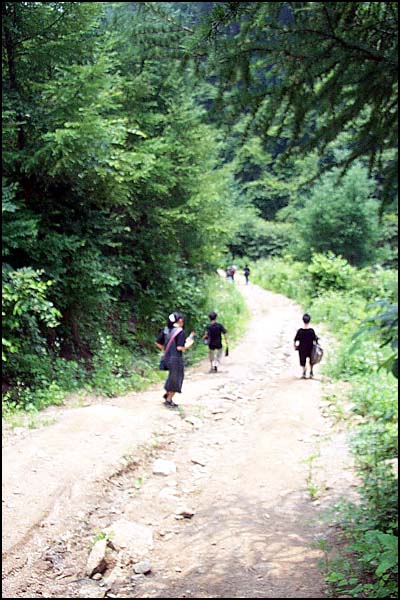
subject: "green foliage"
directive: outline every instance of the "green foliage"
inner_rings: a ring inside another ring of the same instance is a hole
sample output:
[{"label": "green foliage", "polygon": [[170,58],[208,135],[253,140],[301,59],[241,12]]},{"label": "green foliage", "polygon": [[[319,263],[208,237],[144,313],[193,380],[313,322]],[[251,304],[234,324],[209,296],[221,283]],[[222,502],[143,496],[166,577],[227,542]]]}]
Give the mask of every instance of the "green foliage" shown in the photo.
[{"label": "green foliage", "polygon": [[[279,146],[279,141],[272,142],[263,140],[258,137],[251,137],[238,146],[238,142],[234,136],[232,142],[234,155],[233,166],[236,181],[239,187],[242,202],[250,204],[256,208],[262,218],[268,221],[274,220],[281,209],[287,205],[294,198],[298,188],[303,185],[305,176],[310,177],[311,172],[315,171],[315,165],[316,161],[309,157],[300,159],[291,162],[290,166],[282,167],[277,167],[276,161],[272,154],[277,152],[276,146]],[[235,129],[243,136],[244,132],[244,127],[240,122]]]},{"label": "green foliage", "polygon": [[292,260],[289,256],[282,258],[274,258],[267,260],[258,261],[254,266],[252,270],[252,280],[263,287],[297,300],[307,302],[308,300],[309,282],[306,277],[307,269],[307,264]]},{"label": "green foliage", "polygon": [[[264,139],[273,135],[280,140],[284,151],[280,159],[317,149],[321,158],[320,171],[338,165],[344,170],[360,157],[366,157],[382,178],[383,197],[388,204],[395,198],[397,187],[396,177],[397,75],[397,8],[395,2],[340,2],[287,3],[281,2],[223,2],[216,6],[197,35],[186,43],[188,53],[198,55],[202,67],[217,77],[221,87],[217,107],[220,116],[229,126],[245,113],[248,129]],[[344,131],[349,135],[349,153],[338,161],[329,160],[329,147]]]},{"label": "green foliage", "polygon": [[65,398],[66,392],[54,381],[41,388],[35,389],[28,387],[22,382],[18,381],[11,392],[7,392],[4,396],[4,402],[2,406],[2,413],[4,417],[10,416],[21,411],[29,413],[37,413],[47,407],[54,405],[61,405]]},{"label": "green foliage", "polygon": [[353,275],[356,271],[348,264],[347,260],[330,252],[326,254],[314,254],[307,269],[311,276],[311,280],[312,292],[317,295],[327,291],[334,291],[350,289],[352,284]]},{"label": "green foliage", "polygon": [[2,183],[2,257],[9,257],[16,249],[28,253],[33,250],[37,241],[38,229],[38,220],[33,213],[27,210],[23,205],[16,200],[17,186],[8,182],[4,177]]},{"label": "green foliage", "polygon": [[375,256],[375,249],[378,239],[378,204],[372,200],[373,182],[368,178],[366,169],[354,164],[338,184],[338,173],[334,170],[330,173],[325,175],[318,184],[314,186],[310,195],[306,200],[304,207],[296,214],[297,228],[301,239],[298,250],[299,256],[303,259],[309,260],[313,253],[326,253],[330,251],[342,256],[352,264],[360,266],[373,263]]},{"label": "green foliage", "polygon": [[398,264],[398,214],[397,213],[386,213],[382,216],[380,224],[379,248],[377,254],[379,263],[386,267],[395,269]]},{"label": "green foliage", "polygon": [[61,314],[54,306],[52,302],[47,299],[48,289],[53,283],[48,280],[44,282],[41,278],[43,271],[36,271],[30,268],[24,268],[14,271],[6,266],[3,270],[2,290],[5,345],[3,352],[3,360],[6,360],[5,352],[13,353],[20,349],[22,342],[21,337],[23,337],[25,347],[30,344],[34,345],[40,351],[42,343],[40,328],[41,324],[51,327],[55,327]]},{"label": "green foliage", "polygon": [[152,365],[148,358],[133,355],[127,348],[116,345],[111,336],[99,336],[99,348],[96,353],[92,362],[93,370],[90,376],[89,385],[89,389],[93,389],[99,393],[105,394],[109,396],[115,396],[125,393],[129,390],[141,388],[148,377],[151,369],[154,369],[154,362]]},{"label": "green foliage", "polygon": [[364,532],[362,528],[356,528],[353,534],[352,539],[348,546],[346,556],[331,562],[330,566],[332,570],[326,579],[335,598],[344,595],[349,597],[380,598],[397,598],[398,540],[396,536],[376,530]]},{"label": "green foliage", "polygon": [[397,379],[398,377],[398,304],[391,304],[386,300],[382,300],[376,302],[372,307],[379,307],[381,312],[364,320],[364,327],[359,330],[358,335],[362,335],[366,332],[370,334],[378,333],[381,341],[381,347],[390,345],[391,354],[383,364],[386,368],[390,370]]},{"label": "green foliage", "polygon": [[383,268],[379,265],[353,271],[353,288],[369,302],[376,302],[384,300],[393,303],[397,301],[398,295],[398,273],[397,269],[391,269]]},{"label": "green foliage", "polygon": [[[5,290],[5,332],[3,346],[7,361],[2,380],[18,394],[20,380],[33,391],[54,377],[60,359],[69,359],[87,372],[78,378],[108,393],[118,393],[123,387],[119,380],[133,378],[126,386],[137,386],[131,359],[153,348],[154,329],[177,304],[195,323],[203,300],[202,277],[219,265],[234,229],[234,204],[230,195],[232,176],[230,169],[220,165],[221,137],[213,126],[205,124],[205,111],[199,106],[190,71],[183,73],[177,61],[162,62],[149,54],[140,32],[143,14],[129,3],[115,3],[111,8],[105,3],[5,3],[3,9],[3,58],[4,120],[3,253],[10,267],[3,275]],[[160,25],[160,15],[152,11],[147,24]],[[21,286],[21,275],[25,273],[25,287]]]},{"label": "green foliage", "polygon": [[293,226],[289,223],[281,223],[270,221],[265,221],[256,216],[249,215],[241,221],[239,228],[229,245],[229,249],[234,257],[247,257],[251,260],[257,260],[272,256],[281,256],[286,253],[291,241],[293,234]]},{"label": "green foliage", "polygon": [[[356,293],[349,292],[327,291],[315,297],[310,303],[310,311],[315,322],[326,323],[330,329],[341,337],[353,332],[355,325],[359,324],[366,315],[365,304],[365,300]],[[371,346],[371,356],[373,354]]]},{"label": "green foliage", "polygon": [[[253,270],[254,279],[269,289],[287,294],[301,302],[316,324],[324,322],[331,331],[335,332],[340,343],[323,368],[332,378],[349,381],[351,387],[348,395],[352,405],[351,428],[351,445],[360,482],[358,489],[360,500],[357,505],[350,505],[338,514],[338,527],[344,531],[345,540],[340,546],[340,558],[328,558],[327,579],[333,595],[347,595],[351,597],[397,597],[397,519],[398,485],[397,477],[398,433],[397,383],[391,372],[381,368],[383,364],[392,365],[394,351],[397,358],[397,305],[391,304],[397,299],[397,272],[378,268],[355,269],[344,258],[328,255],[313,255],[310,265],[275,259],[259,261]],[[314,495],[317,491],[309,473],[308,482],[310,494]],[[347,412],[340,411],[340,415],[343,419]],[[370,306],[372,298],[377,302]],[[362,335],[357,333],[362,326]]]},{"label": "green foliage", "polygon": [[218,320],[223,323],[228,332],[229,338],[232,341],[240,339],[245,330],[249,316],[249,312],[246,304],[241,294],[236,287],[231,282],[211,277],[206,282],[207,295],[204,297],[203,306],[202,326],[204,331],[207,324],[209,324],[208,314],[212,311],[218,313]]}]

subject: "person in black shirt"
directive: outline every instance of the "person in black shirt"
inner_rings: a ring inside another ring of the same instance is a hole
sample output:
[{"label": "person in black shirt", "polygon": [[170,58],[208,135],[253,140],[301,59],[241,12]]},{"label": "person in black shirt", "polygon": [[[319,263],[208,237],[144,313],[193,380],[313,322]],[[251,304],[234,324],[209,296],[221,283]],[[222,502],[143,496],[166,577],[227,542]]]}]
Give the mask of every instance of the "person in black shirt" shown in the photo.
[{"label": "person in black shirt", "polygon": [[318,340],[314,329],[309,326],[311,319],[310,314],[304,314],[303,319],[304,327],[298,330],[294,339],[294,348],[299,351],[299,356],[300,364],[303,370],[301,378],[306,379],[306,359],[309,358],[310,370],[310,378],[312,379],[314,375],[313,372],[313,366],[311,363],[311,354],[313,346]]},{"label": "person in black shirt", "polygon": [[224,326],[216,321],[217,315],[214,311],[209,314],[210,323],[207,327],[207,331],[203,337],[207,342],[209,346],[209,357],[211,365],[210,371],[217,372],[219,364],[221,360],[223,351],[222,348],[222,333],[224,336],[226,345],[228,345],[227,335],[227,331]]},{"label": "person in black shirt", "polygon": [[244,269],[244,274],[246,282],[246,285],[248,285],[249,277],[250,273],[250,269],[247,264]]}]

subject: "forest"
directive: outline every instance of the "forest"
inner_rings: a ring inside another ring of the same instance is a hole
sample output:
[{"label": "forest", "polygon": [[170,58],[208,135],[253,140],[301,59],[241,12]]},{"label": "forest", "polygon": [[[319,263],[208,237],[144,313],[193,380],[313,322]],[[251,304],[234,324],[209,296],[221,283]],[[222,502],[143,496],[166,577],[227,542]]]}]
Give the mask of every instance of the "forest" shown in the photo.
[{"label": "forest", "polygon": [[[342,557],[328,568],[327,578],[333,592],[356,597],[397,597],[397,479],[393,469],[397,454],[397,117],[398,27],[397,2],[6,2],[2,3],[3,118],[3,244],[2,290],[3,294],[2,383],[4,416],[62,403],[68,394],[83,389],[110,396],[141,388],[158,379],[154,338],[173,309],[185,313],[189,329],[203,330],[212,304],[225,302],[227,318],[240,336],[246,316],[243,301],[233,286],[217,286],[216,271],[234,262],[240,269],[249,263],[253,282],[297,300],[336,335],[340,347],[326,367],[329,377],[350,383],[353,406],[353,448],[361,480],[362,505],[345,507],[340,518],[347,544]],[[337,419],[342,399],[334,398]],[[191,360],[204,356],[200,347]]]}]

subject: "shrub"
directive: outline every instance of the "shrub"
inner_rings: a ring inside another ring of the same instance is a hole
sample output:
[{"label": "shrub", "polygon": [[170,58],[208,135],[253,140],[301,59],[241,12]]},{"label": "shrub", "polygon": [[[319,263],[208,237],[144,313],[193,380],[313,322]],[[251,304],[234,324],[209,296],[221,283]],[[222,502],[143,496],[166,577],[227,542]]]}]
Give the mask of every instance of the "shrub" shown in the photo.
[{"label": "shrub", "polygon": [[311,300],[310,309],[314,322],[326,323],[333,332],[340,334],[341,340],[347,335],[352,334],[360,325],[363,319],[367,316],[365,299],[355,293],[344,291],[326,291]]},{"label": "shrub", "polygon": [[274,258],[267,260],[258,261],[252,270],[252,280],[266,289],[280,293],[298,301],[308,302],[308,297],[310,285],[310,280],[307,273],[307,264],[293,261],[290,257]]},{"label": "shrub", "polygon": [[348,261],[340,256],[336,256],[332,251],[325,254],[313,254],[310,265],[307,270],[311,277],[311,292],[317,294],[329,291],[347,290],[351,287],[353,278],[358,271],[349,265]]},{"label": "shrub", "polygon": [[294,224],[265,221],[258,217],[254,217],[243,223],[234,240],[229,246],[233,255],[240,257],[246,256],[251,260],[257,260],[263,258],[275,256],[281,256],[286,253],[293,237]]},{"label": "shrub", "polygon": [[370,263],[376,253],[378,234],[378,205],[372,198],[372,193],[376,183],[368,177],[367,169],[360,165],[353,165],[339,182],[339,171],[335,170],[323,176],[319,184],[315,186],[303,209],[299,211],[297,229],[301,237],[302,243],[300,258],[309,260],[314,253],[321,253],[334,252],[342,256],[354,265],[361,266]]}]

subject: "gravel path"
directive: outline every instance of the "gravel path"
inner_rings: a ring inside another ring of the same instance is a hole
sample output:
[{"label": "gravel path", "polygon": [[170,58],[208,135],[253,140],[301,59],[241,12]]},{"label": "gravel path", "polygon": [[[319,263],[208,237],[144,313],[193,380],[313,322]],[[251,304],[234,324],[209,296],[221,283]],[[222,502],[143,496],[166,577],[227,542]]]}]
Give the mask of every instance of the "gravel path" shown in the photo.
[{"label": "gravel path", "polygon": [[[36,430],[22,430],[5,437],[3,452],[3,597],[107,597],[278,598],[325,598],[324,582],[316,562],[324,556],[318,542],[330,526],[318,517],[354,484],[344,433],[324,416],[323,383],[317,372],[314,380],[299,380],[298,358],[292,348],[292,340],[301,320],[301,309],[287,298],[238,281],[238,285],[245,296],[252,316],[245,336],[222,363],[219,373],[209,373],[207,361],[189,371],[184,383],[180,413],[163,408],[159,388],[110,400],[102,399],[87,406],[50,410],[56,422]],[[112,549],[109,568],[97,582],[85,578],[85,565],[94,534],[122,519],[151,528],[154,543],[145,556],[153,567],[148,575],[132,575],[132,555]],[[157,457],[173,462],[177,472],[167,476],[154,475],[151,467]],[[178,514],[183,505],[189,514]],[[113,577],[106,582],[113,567]]]}]

